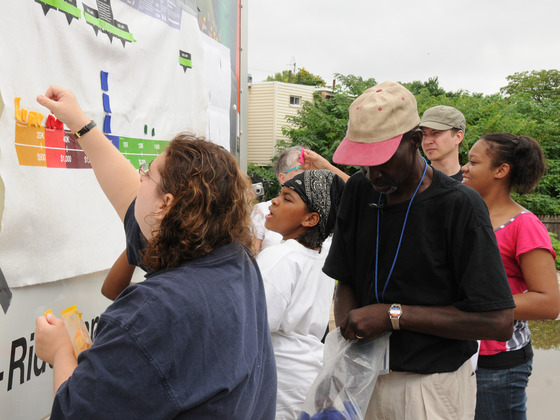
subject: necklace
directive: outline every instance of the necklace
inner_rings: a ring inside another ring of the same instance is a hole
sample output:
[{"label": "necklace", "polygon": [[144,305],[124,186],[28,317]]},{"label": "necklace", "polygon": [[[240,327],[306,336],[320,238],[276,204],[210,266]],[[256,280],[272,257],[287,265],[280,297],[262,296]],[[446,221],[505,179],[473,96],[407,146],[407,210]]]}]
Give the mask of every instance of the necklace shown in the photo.
[{"label": "necklace", "polygon": [[375,273],[375,293],[377,302],[379,303],[384,300],[385,291],[388,285],[397,259],[399,252],[411,205],[424,179],[427,169],[427,161],[422,157],[425,164],[422,176],[408,205],[400,236],[397,248],[390,271],[387,277],[382,293],[381,301],[379,300],[378,291],[378,271],[379,249],[379,238],[380,216],[380,210],[379,203],[380,205],[383,193],[380,193],[377,210],[377,223],[376,246]]}]

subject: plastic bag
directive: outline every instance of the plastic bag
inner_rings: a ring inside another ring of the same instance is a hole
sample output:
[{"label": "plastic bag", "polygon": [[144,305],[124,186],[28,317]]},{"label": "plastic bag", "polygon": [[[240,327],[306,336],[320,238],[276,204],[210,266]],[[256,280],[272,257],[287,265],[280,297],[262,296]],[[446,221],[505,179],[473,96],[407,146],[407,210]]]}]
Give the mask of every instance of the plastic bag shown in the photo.
[{"label": "plastic bag", "polygon": [[[77,306],[74,305],[62,311],[61,312],[61,317],[64,322],[72,343],[76,358],[84,350],[88,349],[92,346],[92,342],[84,322],[80,314],[77,310]],[[45,314],[53,314],[52,310],[49,309]]]},{"label": "plastic bag", "polygon": [[82,351],[88,349],[92,346],[92,342],[80,312],[76,311],[78,306],[74,305],[62,311],[61,312],[61,316],[64,321],[66,327],[73,345],[74,352],[77,358]]},{"label": "plastic bag", "polygon": [[390,333],[385,334],[373,340],[346,340],[341,334],[339,327],[327,335],[325,342],[323,367],[310,389],[298,420],[363,420],[378,376],[382,372],[388,373],[387,359]]}]

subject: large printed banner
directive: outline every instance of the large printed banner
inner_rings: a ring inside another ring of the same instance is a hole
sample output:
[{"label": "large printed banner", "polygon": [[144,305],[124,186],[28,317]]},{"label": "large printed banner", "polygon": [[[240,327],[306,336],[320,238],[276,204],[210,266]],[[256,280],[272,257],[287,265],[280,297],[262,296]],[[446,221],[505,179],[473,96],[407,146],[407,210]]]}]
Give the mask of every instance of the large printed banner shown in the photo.
[{"label": "large printed banner", "polygon": [[0,211],[0,302],[5,313],[10,300],[12,288],[59,280],[99,271],[109,267],[125,246],[121,223],[98,186],[89,162],[72,133],[46,109],[37,104],[35,98],[54,83],[73,90],[86,114],[94,120],[112,142],[136,167],[160,154],[175,134],[185,130],[203,136],[234,151],[237,91],[236,62],[238,18],[238,0],[209,1],[190,0],[6,0],[0,8],[0,111]]}]

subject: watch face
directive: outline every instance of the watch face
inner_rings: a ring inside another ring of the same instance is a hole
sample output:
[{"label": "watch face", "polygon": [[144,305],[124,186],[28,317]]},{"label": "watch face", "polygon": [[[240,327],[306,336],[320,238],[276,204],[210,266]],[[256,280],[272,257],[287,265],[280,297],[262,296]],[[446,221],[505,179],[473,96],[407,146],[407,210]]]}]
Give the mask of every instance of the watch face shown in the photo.
[{"label": "watch face", "polygon": [[398,317],[400,316],[402,312],[401,308],[399,308],[394,306],[390,308],[389,313],[391,317]]}]

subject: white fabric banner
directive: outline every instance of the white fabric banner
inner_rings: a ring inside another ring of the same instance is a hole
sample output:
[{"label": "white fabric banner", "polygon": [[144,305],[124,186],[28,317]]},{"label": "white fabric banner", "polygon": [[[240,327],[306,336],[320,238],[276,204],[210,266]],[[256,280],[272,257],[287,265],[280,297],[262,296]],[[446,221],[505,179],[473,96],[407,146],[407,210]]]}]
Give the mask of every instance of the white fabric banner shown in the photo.
[{"label": "white fabric banner", "polygon": [[0,11],[0,95],[4,105],[0,120],[0,177],[4,187],[4,205],[0,228],[0,267],[10,288],[58,280],[109,268],[125,246],[122,224],[99,187],[87,160],[72,134],[35,101],[52,83],[74,90],[85,113],[94,120],[121,151],[136,166],[157,156],[176,133],[186,131],[205,136],[229,149],[230,139],[230,104],[232,84],[231,50],[200,31],[200,18],[188,13],[190,1],[86,0],[19,0],[1,3]]}]

